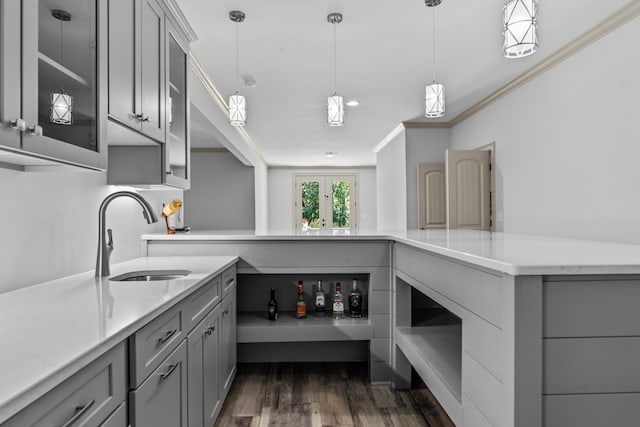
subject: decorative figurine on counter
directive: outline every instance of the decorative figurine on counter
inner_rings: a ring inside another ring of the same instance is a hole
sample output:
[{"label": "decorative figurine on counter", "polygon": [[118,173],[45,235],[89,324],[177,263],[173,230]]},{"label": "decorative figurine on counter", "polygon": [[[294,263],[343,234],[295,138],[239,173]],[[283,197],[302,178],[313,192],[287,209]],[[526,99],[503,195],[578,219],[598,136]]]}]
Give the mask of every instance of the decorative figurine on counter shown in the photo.
[{"label": "decorative figurine on counter", "polygon": [[163,207],[161,216],[164,217],[167,230],[167,234],[174,234],[177,232],[169,226],[168,218],[171,216],[176,214],[182,207],[182,203],[180,199],[175,199],[167,205],[163,204]]}]

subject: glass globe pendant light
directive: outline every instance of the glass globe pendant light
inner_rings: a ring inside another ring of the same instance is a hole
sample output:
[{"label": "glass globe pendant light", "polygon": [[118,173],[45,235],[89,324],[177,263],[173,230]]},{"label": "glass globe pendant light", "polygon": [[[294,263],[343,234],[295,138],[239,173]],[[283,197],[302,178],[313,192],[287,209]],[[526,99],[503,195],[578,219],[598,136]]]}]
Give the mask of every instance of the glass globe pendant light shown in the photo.
[{"label": "glass globe pendant light", "polygon": [[327,124],[332,127],[344,125],[344,108],[343,97],[337,94],[336,89],[337,74],[336,35],[336,25],[342,22],[343,17],[341,13],[330,13],[327,17],[327,21],[333,25],[334,53],[334,91],[332,95],[328,97],[327,104]]},{"label": "glass globe pendant light", "polygon": [[509,0],[503,8],[504,26],[503,32],[504,40],[503,53],[505,58],[521,58],[533,54],[537,49],[539,45],[537,35],[537,0]]},{"label": "glass globe pendant light", "polygon": [[[72,125],[72,119],[73,97],[66,93],[62,84],[61,89],[50,94],[50,121],[57,124],[66,125]],[[56,9],[51,11],[52,16],[60,21],[60,65],[64,66],[63,47],[63,22],[67,22],[71,20],[71,16],[69,12]]]},{"label": "glass globe pendant light", "polygon": [[245,18],[245,14],[241,11],[231,11],[229,14],[230,20],[236,23],[236,92],[229,97],[229,122],[231,125],[240,127],[245,125],[247,116],[246,107],[246,102],[245,97],[239,94],[238,63],[238,29],[239,23],[243,22]]},{"label": "glass globe pendant light", "polygon": [[[443,84],[437,82],[435,76],[435,9],[432,9],[432,24],[433,38],[432,36],[433,48],[432,64],[433,74],[433,80],[425,89],[425,117],[430,118],[436,118],[443,117],[445,113],[445,89]],[[440,4],[442,0],[425,0],[425,5],[432,8]]]}]

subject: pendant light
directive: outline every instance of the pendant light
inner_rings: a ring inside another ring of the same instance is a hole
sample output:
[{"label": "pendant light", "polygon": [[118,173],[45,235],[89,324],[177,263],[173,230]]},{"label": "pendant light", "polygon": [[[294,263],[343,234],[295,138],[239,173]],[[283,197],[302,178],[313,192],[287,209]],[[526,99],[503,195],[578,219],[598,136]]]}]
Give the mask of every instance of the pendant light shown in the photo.
[{"label": "pendant light", "polygon": [[344,110],[343,97],[337,94],[336,89],[337,74],[336,35],[336,25],[342,22],[343,17],[341,13],[330,13],[327,17],[328,22],[333,25],[334,53],[334,91],[332,95],[328,97],[327,106],[327,124],[332,127],[344,125]]},{"label": "pendant light", "polygon": [[504,38],[503,55],[507,58],[521,58],[533,54],[537,49],[539,45],[537,35],[537,0],[509,0],[503,8],[504,26],[503,32]]},{"label": "pendant light", "polygon": [[239,94],[238,63],[238,29],[239,23],[243,22],[245,18],[245,14],[241,11],[236,10],[229,13],[230,20],[236,23],[236,90],[235,94],[229,97],[229,121],[231,125],[239,127],[246,125],[246,102],[245,97]]},{"label": "pendant light", "polygon": [[433,82],[426,86],[425,93],[425,117],[430,118],[436,118],[443,117],[445,113],[445,89],[443,84],[437,82],[435,76],[435,11],[434,7],[440,4],[442,0],[425,0],[425,5],[432,8],[432,32],[433,54],[432,58]]},{"label": "pendant light", "polygon": [[[57,124],[68,125],[72,125],[72,117],[73,97],[67,94],[62,85],[59,91],[51,93],[50,98],[50,121]],[[60,21],[60,65],[64,67],[63,48],[63,23],[71,20],[71,16],[69,12],[62,10],[55,9],[51,11],[52,16]]]}]

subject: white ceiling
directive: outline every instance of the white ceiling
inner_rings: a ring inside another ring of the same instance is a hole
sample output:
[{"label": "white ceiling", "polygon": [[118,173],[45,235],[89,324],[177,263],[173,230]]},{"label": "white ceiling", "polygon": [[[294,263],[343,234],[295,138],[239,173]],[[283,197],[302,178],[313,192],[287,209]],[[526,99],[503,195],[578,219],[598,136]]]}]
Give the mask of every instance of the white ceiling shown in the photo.
[{"label": "white ceiling", "polygon": [[[235,24],[228,19],[229,10],[242,10],[247,19],[239,25],[239,55],[240,93],[247,97],[248,119],[245,129],[270,166],[362,166],[376,163],[373,148],[403,121],[449,121],[591,28],[622,7],[637,0],[539,0],[538,20],[540,47],[534,55],[520,59],[505,59],[502,55],[502,8],[505,0],[445,0],[435,8],[426,7],[423,0],[213,0],[178,0],[179,5],[198,36],[191,49],[225,99],[235,92]],[[357,99],[361,104],[357,107],[346,107],[346,124],[341,127],[327,127],[326,122],[326,99],[333,91],[333,26],[327,22],[327,13],[341,12],[345,18],[337,27],[337,90],[346,100]],[[432,15],[434,9],[436,14],[436,78],[447,87],[446,117],[436,120],[424,118],[424,87],[432,80]],[[252,76],[257,84],[251,88],[242,83],[242,76]],[[324,152],[339,152],[334,158],[326,158]]]}]

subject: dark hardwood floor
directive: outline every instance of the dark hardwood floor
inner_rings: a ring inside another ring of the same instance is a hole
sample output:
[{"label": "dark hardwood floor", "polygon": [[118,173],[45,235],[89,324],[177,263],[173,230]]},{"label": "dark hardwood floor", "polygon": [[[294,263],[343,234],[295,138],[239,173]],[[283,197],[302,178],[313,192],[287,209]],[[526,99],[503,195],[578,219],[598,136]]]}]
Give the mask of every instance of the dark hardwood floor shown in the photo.
[{"label": "dark hardwood floor", "polygon": [[240,364],[236,377],[215,427],[239,426],[318,427],[358,426],[402,426],[454,427],[452,423],[426,387],[420,382],[410,390],[394,390],[390,385],[369,385],[366,363],[274,363],[270,364]]}]

